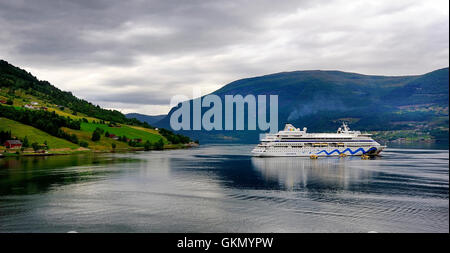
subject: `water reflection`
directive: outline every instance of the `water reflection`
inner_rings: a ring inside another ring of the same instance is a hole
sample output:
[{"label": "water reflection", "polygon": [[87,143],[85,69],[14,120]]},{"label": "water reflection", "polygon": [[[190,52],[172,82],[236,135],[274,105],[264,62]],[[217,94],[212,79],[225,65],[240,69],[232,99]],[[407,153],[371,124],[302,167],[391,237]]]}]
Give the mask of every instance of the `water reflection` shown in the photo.
[{"label": "water reflection", "polygon": [[366,232],[372,230],[382,232],[448,232],[448,151],[390,149],[385,151],[380,159],[362,160],[358,157],[309,159],[305,158],[253,158],[249,156],[253,145],[215,146],[210,145],[196,149],[72,156],[34,157],[23,157],[19,159],[0,159],[0,232],[65,232],[75,230],[81,232]]},{"label": "water reflection", "polygon": [[52,156],[9,158],[0,159],[0,196],[5,195],[17,195],[41,193],[62,185],[77,183],[90,180],[98,179],[120,171],[107,169],[104,165],[116,163],[139,161],[138,160],[119,156],[113,156],[89,154],[82,155],[60,156]]},{"label": "water reflection", "polygon": [[252,157],[251,162],[255,170],[259,172],[266,181],[277,181],[284,189],[293,190],[299,188],[308,188],[332,190],[347,190],[354,184],[363,184],[373,177],[373,172],[351,167],[352,161],[360,161],[359,157],[349,157],[344,159],[336,158],[327,158],[315,160],[299,157],[284,157],[262,158]]}]

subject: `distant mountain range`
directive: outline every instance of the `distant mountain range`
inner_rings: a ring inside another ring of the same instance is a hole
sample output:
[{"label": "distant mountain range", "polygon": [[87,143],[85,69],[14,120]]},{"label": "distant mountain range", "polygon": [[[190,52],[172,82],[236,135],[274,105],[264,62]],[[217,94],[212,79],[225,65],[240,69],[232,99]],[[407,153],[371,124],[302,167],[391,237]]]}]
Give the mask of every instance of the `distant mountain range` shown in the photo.
[{"label": "distant mountain range", "polygon": [[[366,75],[337,71],[324,71],[320,70],[285,72],[238,80],[228,84],[211,94],[222,96],[239,94],[243,96],[248,94],[261,95],[279,95],[279,128],[283,127],[285,123],[290,123],[298,127],[307,127],[312,131],[336,131],[340,121],[347,121],[353,129],[369,131],[393,131],[404,130],[423,133],[431,138],[448,141],[448,117],[449,71],[448,67],[422,75],[402,76],[384,76]],[[198,139],[202,142],[220,142],[225,141],[254,143],[258,141],[259,131],[205,131],[177,131],[194,139]],[[139,115],[140,119],[156,126],[163,127],[170,129],[170,116],[176,108],[172,108],[168,115],[160,119],[162,115],[151,117],[146,119],[144,115]]]},{"label": "distant mountain range", "polygon": [[135,113],[129,113],[124,115],[130,119],[135,118],[139,120],[139,121],[146,122],[151,125],[158,122],[168,115],[154,115],[152,116],[143,114]]}]

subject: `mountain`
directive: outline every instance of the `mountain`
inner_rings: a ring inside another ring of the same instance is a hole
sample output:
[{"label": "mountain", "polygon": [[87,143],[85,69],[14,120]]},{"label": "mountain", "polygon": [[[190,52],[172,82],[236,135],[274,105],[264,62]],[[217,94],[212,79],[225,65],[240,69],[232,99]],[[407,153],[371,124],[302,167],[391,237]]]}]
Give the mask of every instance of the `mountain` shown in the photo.
[{"label": "mountain", "polygon": [[[320,70],[285,72],[238,80],[230,83],[212,93],[221,97],[223,102],[224,95],[278,95],[279,119],[279,128],[283,127],[288,122],[298,127],[307,127],[312,131],[336,131],[340,121],[344,120],[350,122],[352,128],[365,131],[396,131],[401,130],[433,134],[441,139],[448,136],[448,99],[449,77],[448,67],[422,75],[400,76],[383,76],[367,75],[337,71],[324,71]],[[259,131],[182,131],[178,131],[202,142],[217,142],[221,141],[248,142],[254,143],[258,141]],[[158,122],[158,126],[170,128],[170,117],[177,108],[172,108],[167,117]],[[208,109],[204,107],[202,114]]]},{"label": "mountain", "polygon": [[129,113],[124,115],[130,119],[135,118],[139,120],[140,121],[145,122],[151,125],[152,125],[155,123],[156,123],[166,117],[168,115],[148,115],[136,113]]},{"label": "mountain", "polygon": [[39,80],[30,73],[24,70],[10,64],[6,61],[0,59],[0,88],[3,87],[10,89],[8,93],[13,94],[15,90],[26,90],[30,95],[39,96],[43,99],[48,101],[51,103],[69,108],[76,112],[84,113],[84,114],[104,120],[109,120],[122,123],[127,122],[127,118],[121,113],[119,111],[103,109],[96,105],[82,99],[77,98],[70,92],[62,91],[49,83],[50,82]]}]

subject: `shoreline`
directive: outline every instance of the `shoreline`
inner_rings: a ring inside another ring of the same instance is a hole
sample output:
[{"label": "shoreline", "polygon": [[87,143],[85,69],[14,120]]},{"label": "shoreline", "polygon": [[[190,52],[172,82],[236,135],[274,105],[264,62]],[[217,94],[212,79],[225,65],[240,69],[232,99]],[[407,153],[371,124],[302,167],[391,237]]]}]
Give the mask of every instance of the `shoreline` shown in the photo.
[{"label": "shoreline", "polygon": [[[130,148],[111,150],[93,150],[89,149],[83,150],[78,150],[56,151],[52,151],[45,153],[38,153],[28,152],[24,153],[19,151],[19,155],[15,152],[0,153],[0,158],[19,157],[25,157],[48,156],[71,155],[79,154],[106,153],[125,153],[139,151],[154,151],[158,149],[145,150],[145,147],[134,147]],[[171,150],[182,149],[192,148],[200,146],[199,144],[194,144],[191,143],[187,144],[170,144],[166,145],[163,149],[157,151]]]}]

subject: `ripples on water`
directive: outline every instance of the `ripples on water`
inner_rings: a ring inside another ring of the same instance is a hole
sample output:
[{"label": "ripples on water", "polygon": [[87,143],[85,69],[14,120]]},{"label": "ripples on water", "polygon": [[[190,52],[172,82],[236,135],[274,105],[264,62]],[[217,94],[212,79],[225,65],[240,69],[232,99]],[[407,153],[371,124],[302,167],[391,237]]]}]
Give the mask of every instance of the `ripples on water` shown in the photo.
[{"label": "ripples on water", "polygon": [[369,232],[449,232],[448,167],[448,150],[398,149],[387,149],[381,157],[371,160],[362,160],[358,157],[309,159],[305,158],[253,158],[248,154],[253,146],[245,145],[216,146],[210,145],[195,149],[81,156],[68,156],[10,159],[0,159],[0,232],[65,232],[69,231],[88,232]]}]

